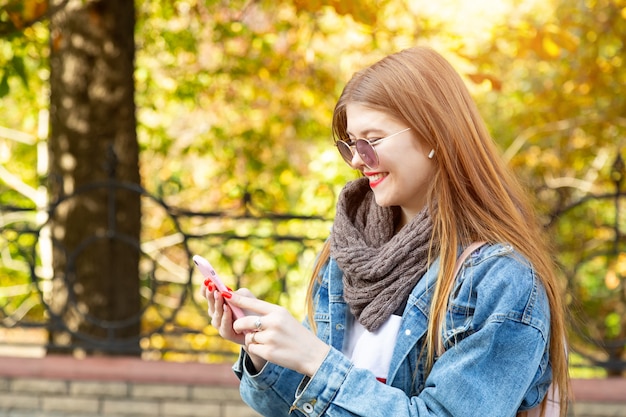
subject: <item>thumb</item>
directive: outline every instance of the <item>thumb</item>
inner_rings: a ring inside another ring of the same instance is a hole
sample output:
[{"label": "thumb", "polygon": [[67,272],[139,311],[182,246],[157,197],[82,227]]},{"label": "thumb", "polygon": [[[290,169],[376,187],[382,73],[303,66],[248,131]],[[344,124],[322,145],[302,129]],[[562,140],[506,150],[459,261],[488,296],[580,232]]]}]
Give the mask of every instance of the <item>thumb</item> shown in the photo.
[{"label": "thumb", "polygon": [[233,293],[243,296],[241,297],[256,298],[255,296],[249,289],[245,288],[240,288],[237,290]]}]

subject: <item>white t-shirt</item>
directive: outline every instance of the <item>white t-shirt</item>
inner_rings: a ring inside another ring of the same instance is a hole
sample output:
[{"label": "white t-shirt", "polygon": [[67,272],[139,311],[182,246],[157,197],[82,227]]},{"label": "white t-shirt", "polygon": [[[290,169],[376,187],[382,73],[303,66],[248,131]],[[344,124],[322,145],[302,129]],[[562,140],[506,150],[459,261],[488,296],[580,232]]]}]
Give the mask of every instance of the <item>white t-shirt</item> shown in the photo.
[{"label": "white t-shirt", "polygon": [[401,317],[397,315],[391,315],[389,319],[378,329],[374,332],[370,332],[363,327],[357,320],[353,320],[349,327],[348,337],[344,346],[343,353],[352,360],[356,367],[367,369],[374,373],[377,379],[382,382],[386,382],[389,371],[392,356],[401,324]]}]

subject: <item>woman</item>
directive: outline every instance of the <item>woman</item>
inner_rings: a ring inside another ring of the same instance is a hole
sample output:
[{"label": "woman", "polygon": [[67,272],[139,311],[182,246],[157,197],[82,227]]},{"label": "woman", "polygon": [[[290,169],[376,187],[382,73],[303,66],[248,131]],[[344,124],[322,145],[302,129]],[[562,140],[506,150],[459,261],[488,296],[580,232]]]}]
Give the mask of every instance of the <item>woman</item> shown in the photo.
[{"label": "woman", "polygon": [[[233,322],[232,313],[218,293],[206,288],[210,317],[222,336],[244,346],[234,369],[241,382],[242,399],[264,416],[512,416],[543,404],[551,382],[560,394],[561,415],[565,415],[568,383],[563,309],[555,271],[538,222],[522,190],[504,165],[463,81],[446,60],[429,48],[417,47],[393,54],[355,75],[347,84],[334,110],[333,129],[337,146],[345,161],[364,176],[347,184],[340,196],[332,232],[318,260],[309,289],[309,316],[303,326],[283,308],[255,299],[245,290],[224,294],[228,302],[248,311],[249,315]],[[455,274],[455,263],[462,250],[477,241],[476,248]]]}]

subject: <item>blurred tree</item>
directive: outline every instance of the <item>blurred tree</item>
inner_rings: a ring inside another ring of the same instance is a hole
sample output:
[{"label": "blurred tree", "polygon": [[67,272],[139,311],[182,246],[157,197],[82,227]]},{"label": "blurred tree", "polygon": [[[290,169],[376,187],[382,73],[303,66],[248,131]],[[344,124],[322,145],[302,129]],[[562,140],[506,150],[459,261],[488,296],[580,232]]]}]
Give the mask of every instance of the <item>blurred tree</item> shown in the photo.
[{"label": "blurred tree", "polygon": [[[115,179],[132,184],[140,184],[134,96],[134,33],[135,11],[133,2],[125,0],[71,1],[50,17],[50,79],[49,194],[52,205],[50,220],[53,243],[53,292],[51,300],[53,325],[56,320],[88,337],[113,341],[120,346],[109,344],[108,348],[139,352],[138,338],[140,305],[138,272],[140,223],[140,195],[134,191],[107,187],[94,188],[93,184]],[[73,344],[79,347],[84,344],[81,340],[70,340],[60,326],[49,335],[56,345]],[[109,323],[108,329],[115,329],[114,340],[101,323]]]}]

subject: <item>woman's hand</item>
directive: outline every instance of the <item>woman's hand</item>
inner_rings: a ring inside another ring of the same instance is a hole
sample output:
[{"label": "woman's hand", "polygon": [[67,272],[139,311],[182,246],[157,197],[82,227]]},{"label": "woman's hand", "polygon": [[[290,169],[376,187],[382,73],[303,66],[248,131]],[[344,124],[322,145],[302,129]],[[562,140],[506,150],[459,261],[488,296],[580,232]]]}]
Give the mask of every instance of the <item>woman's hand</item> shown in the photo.
[{"label": "woman's hand", "polygon": [[[299,322],[284,308],[252,297],[246,296],[238,291],[229,297],[229,302],[243,309],[248,315],[235,321],[234,328],[230,330],[238,336],[238,341],[243,334],[246,350],[250,355],[257,370],[261,369],[264,362],[254,360],[259,358],[293,370],[304,375],[313,376],[319,368],[331,348],[319,339]],[[220,317],[223,326],[227,326],[232,320],[232,315],[226,312],[215,315]],[[219,308],[217,300],[214,309]],[[227,328],[220,328],[220,334]]]},{"label": "woman's hand", "polygon": [[[245,345],[245,334],[234,332],[233,325],[233,316],[232,311],[224,301],[224,295],[215,289],[212,283],[208,282],[208,286],[203,284],[202,291],[203,296],[208,300],[208,314],[211,319],[211,323],[218,331],[221,337],[225,339],[241,345]],[[248,290],[243,288],[236,291],[243,296],[254,298],[253,294]]]}]

